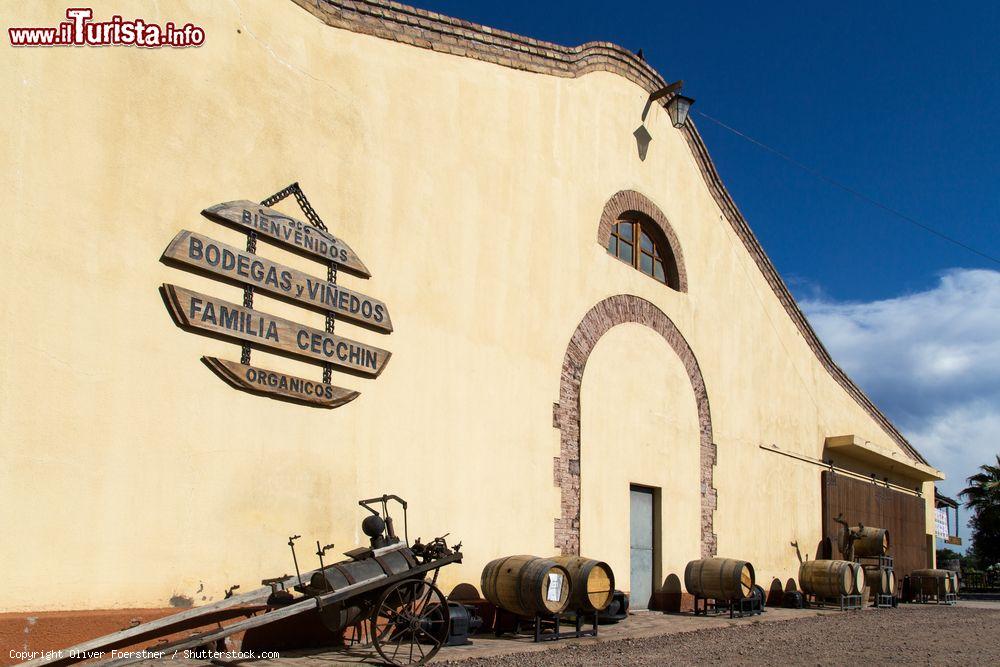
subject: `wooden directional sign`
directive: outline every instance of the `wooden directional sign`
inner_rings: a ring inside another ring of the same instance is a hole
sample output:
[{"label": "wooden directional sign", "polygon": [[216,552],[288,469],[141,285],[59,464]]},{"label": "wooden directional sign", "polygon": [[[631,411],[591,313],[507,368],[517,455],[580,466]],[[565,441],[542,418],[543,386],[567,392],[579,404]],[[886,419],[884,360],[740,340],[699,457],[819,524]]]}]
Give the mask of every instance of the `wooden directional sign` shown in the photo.
[{"label": "wooden directional sign", "polygon": [[[331,370],[376,378],[382,372],[392,353],[330,332],[339,319],[385,334],[394,331],[385,303],[337,284],[335,269],[364,278],[371,277],[368,268],[345,242],[328,232],[297,183],[293,183],[265,200],[272,204],[294,195],[309,224],[264,205],[245,200],[222,203],[201,211],[208,218],[248,233],[246,251],[184,229],[175,236],[160,259],[168,264],[244,287],[244,306],[169,284],[160,286],[164,302],[177,325],[193,332],[242,341],[245,364],[210,356],[201,359],[216,375],[235,388],[272,398],[331,409],[352,401],[360,392],[331,385]],[[250,365],[250,345],[324,365],[322,382]],[[262,292],[325,314],[328,332],[254,309],[254,292]],[[334,274],[328,281],[256,254],[256,237],[272,241],[306,257],[321,261]]]},{"label": "wooden directional sign", "polygon": [[201,213],[210,219],[237,226],[248,231],[254,231],[301,253],[336,263],[346,271],[355,275],[366,278],[370,277],[370,272],[350,247],[341,240],[315,226],[288,216],[274,209],[246,200],[222,203],[206,209]]},{"label": "wooden directional sign", "polygon": [[248,285],[260,290],[296,301],[321,311],[333,311],[336,316],[385,333],[392,332],[392,325],[387,308],[383,302],[297,270],[193,232],[185,230],[178,233],[163,253],[165,258]]},{"label": "wooden directional sign", "polygon": [[276,398],[303,403],[329,409],[337,407],[353,400],[359,396],[359,392],[316,381],[289,375],[279,372],[214,357],[202,357],[203,362],[222,379],[236,388],[253,393],[264,394]]},{"label": "wooden directional sign", "polygon": [[388,351],[275,316],[173,285],[163,284],[162,289],[166,303],[175,320],[180,326],[233,338],[305,358],[315,362],[329,363],[351,372],[371,376],[379,376],[391,355]]}]

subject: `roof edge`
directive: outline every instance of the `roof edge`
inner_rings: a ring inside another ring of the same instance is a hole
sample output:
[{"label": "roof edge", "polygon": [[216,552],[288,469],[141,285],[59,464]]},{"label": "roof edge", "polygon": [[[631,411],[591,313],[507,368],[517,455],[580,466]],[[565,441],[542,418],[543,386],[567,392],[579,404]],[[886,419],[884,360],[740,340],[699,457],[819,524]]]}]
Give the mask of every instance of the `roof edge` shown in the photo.
[{"label": "roof edge", "polygon": [[[330,26],[440,52],[484,61],[515,69],[575,79],[594,70],[618,74],[651,93],[666,85],[666,80],[642,58],[622,47],[610,42],[596,41],[568,47],[527,37],[387,0],[291,0]],[[928,463],[871,400],[833,360],[804,315],[725,186],[693,121],[690,117],[682,130],[713,197],[797,328],[824,368],[912,459],[924,464]]]},{"label": "roof edge", "polygon": [[575,78],[592,71],[606,71],[619,74],[648,91],[662,88],[666,82],[657,71],[636,54],[611,42],[595,41],[569,47],[539,40],[387,0],[291,0],[328,25],[436,51],[485,61],[516,69],[571,78]]}]

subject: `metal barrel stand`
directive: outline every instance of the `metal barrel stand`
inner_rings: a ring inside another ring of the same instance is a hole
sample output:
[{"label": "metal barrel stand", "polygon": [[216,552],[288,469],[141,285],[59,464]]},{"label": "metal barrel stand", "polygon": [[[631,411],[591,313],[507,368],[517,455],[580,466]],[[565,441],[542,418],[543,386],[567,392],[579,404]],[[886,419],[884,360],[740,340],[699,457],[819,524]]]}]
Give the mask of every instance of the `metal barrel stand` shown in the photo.
[{"label": "metal barrel stand", "polygon": [[[565,619],[562,614],[546,615],[536,614],[533,618],[527,619],[518,618],[515,625],[514,634],[529,634],[524,631],[525,624],[530,624],[530,631],[534,642],[553,641],[569,638],[578,638],[598,635],[598,616],[597,612],[585,615],[576,611],[574,619]],[[570,630],[563,630],[565,624],[572,624]]]},{"label": "metal barrel stand", "polygon": [[[894,560],[892,556],[884,555],[876,557],[857,557],[855,561],[867,569],[874,567],[880,570],[887,570],[892,571],[894,568]],[[872,606],[876,608],[890,608],[897,607],[893,599],[893,595],[885,594],[876,594]],[[900,585],[899,581],[896,586]]]},{"label": "metal barrel stand", "polygon": [[875,566],[881,569],[894,569],[894,560],[892,556],[886,556],[870,557],[857,557],[856,562],[866,566]]},{"label": "metal barrel stand", "polygon": [[696,595],[694,599],[694,615],[718,615],[724,613],[728,610],[730,618],[759,615],[763,610],[760,598],[754,596],[742,598],[736,601],[721,604],[717,599],[704,598]]},{"label": "metal barrel stand", "polygon": [[909,577],[911,602],[921,604],[936,604],[955,605],[957,602],[957,593],[946,593],[942,596],[940,592],[936,593],[928,593],[924,592],[924,581],[929,580],[935,582],[935,590],[939,590],[940,583],[938,578],[910,574]]},{"label": "metal barrel stand", "polygon": [[841,595],[831,598],[823,598],[818,596],[812,595],[810,601],[810,606],[825,608],[835,608],[841,611],[856,610],[862,609],[861,595]]}]

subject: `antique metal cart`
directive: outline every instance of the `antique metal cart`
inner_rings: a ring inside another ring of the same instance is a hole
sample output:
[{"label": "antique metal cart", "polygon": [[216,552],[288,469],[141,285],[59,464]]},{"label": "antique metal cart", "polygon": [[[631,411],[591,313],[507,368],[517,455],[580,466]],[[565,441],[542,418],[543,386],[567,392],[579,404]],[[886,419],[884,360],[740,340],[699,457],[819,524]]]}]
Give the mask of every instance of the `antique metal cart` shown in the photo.
[{"label": "antique metal cart", "polygon": [[[326,628],[338,638],[353,629],[354,638],[365,638],[388,665],[422,664],[431,659],[448,639],[450,616],[447,600],[435,584],[441,567],[462,561],[461,543],[449,548],[444,535],[422,544],[419,538],[412,545],[396,536],[387,502],[396,500],[403,508],[405,525],[407,503],[397,496],[387,495],[358,502],[371,513],[361,524],[372,545],[347,552],[348,559],[324,566],[323,555],[334,545],[316,546],[321,568],[300,574],[294,548],[297,535],[289,538],[297,575],[264,579],[262,588],[235,596],[231,589],[224,600],[169,616],[80,644],[27,663],[32,666],[69,664],[90,658],[94,653],[151,642],[163,637],[197,629],[192,635],[152,646],[147,649],[168,655],[189,649],[224,650],[224,639],[237,633],[245,632],[308,612],[316,612]],[[139,653],[107,661],[107,665],[124,665],[144,659]],[[215,623],[215,629],[199,629]],[[226,625],[221,623],[244,617]]]}]

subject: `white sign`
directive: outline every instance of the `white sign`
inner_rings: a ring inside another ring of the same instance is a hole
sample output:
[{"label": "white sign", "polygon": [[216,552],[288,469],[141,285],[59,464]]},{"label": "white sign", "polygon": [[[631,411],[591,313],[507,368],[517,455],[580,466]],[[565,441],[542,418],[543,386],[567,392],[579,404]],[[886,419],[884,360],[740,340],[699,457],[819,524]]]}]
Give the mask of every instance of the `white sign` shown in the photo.
[{"label": "white sign", "polygon": [[949,536],[949,520],[947,508],[935,508],[935,534],[938,539],[946,540]]},{"label": "white sign", "polygon": [[560,574],[551,574],[550,573],[546,599],[553,602],[559,602],[561,598],[561,591],[563,583],[563,576]]}]

